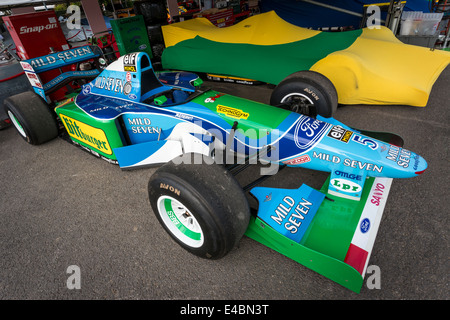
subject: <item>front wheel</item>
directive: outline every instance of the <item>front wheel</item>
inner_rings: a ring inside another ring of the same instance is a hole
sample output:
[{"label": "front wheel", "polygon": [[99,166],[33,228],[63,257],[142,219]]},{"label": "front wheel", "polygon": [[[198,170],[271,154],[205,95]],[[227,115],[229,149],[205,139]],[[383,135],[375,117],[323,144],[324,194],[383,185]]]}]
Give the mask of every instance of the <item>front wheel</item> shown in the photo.
[{"label": "front wheel", "polygon": [[47,104],[36,94],[30,91],[28,91],[9,97],[4,100],[5,109],[11,121],[23,139],[29,143],[34,145],[38,145],[44,143],[57,137],[58,133],[58,127],[55,117],[50,110]]},{"label": "front wheel", "polygon": [[153,210],[158,220],[171,237],[182,247],[196,256],[209,259],[218,259],[224,256],[235,247],[247,229],[250,217],[250,211],[246,197],[241,187],[232,175],[223,167],[208,160],[198,164],[176,163],[172,161],[159,168],[151,177],[148,184],[149,199]]},{"label": "front wheel", "polygon": [[337,109],[338,103],[338,99],[336,89],[329,79],[319,73],[312,71],[300,71],[289,76],[279,83],[272,93],[270,101],[270,105],[284,107],[291,111],[307,115],[313,117],[320,115],[324,117],[332,117]]}]

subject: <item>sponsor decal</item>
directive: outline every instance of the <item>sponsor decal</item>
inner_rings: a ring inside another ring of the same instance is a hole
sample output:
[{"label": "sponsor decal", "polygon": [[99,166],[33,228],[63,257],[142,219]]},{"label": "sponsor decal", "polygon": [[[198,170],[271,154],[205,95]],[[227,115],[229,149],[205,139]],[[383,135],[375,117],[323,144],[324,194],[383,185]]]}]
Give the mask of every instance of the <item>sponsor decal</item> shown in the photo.
[{"label": "sponsor decal", "polygon": [[65,72],[59,75],[48,82],[42,87],[45,91],[49,90],[53,87],[71,77],[95,76],[99,74],[98,70],[94,69],[95,70],[77,71],[71,71]]},{"label": "sponsor decal", "polygon": [[66,51],[57,53],[34,59],[28,60],[33,68],[37,68],[42,67],[56,63],[61,63],[61,59],[65,64],[65,61],[69,61],[73,59],[93,54],[92,50],[87,46],[73,49]]},{"label": "sponsor decal", "polygon": [[204,102],[207,103],[212,103],[216,101],[216,99],[226,94],[223,93],[219,93],[215,95],[216,96],[206,98]]},{"label": "sponsor decal", "polygon": [[21,61],[20,63],[24,71],[29,71],[34,72],[34,70],[31,65],[27,62],[25,62]]},{"label": "sponsor decal", "polygon": [[343,198],[354,200],[359,200],[362,194],[363,188],[365,184],[366,172],[358,169],[349,169],[344,171],[340,170],[333,170],[330,177],[328,192],[331,195],[337,196]]},{"label": "sponsor decal", "polygon": [[[308,213],[313,203],[302,197],[298,203],[290,196],[285,196],[282,200],[278,205],[274,212],[270,217],[274,221],[279,225],[282,225],[283,223],[286,230],[293,234],[297,232],[305,217]],[[288,217],[288,219],[285,218]]]},{"label": "sponsor decal", "polygon": [[348,142],[353,134],[353,132],[345,129],[340,126],[333,126],[327,135],[327,136],[343,142],[348,143]]},{"label": "sponsor decal", "polygon": [[55,22],[44,25],[32,26],[31,27],[25,26],[20,27],[19,34],[24,35],[22,34],[39,33],[44,30],[50,30],[55,29],[59,26],[58,25],[55,20]]},{"label": "sponsor decal", "polygon": [[125,55],[124,54],[123,61],[124,67],[124,71],[132,72],[136,72],[136,62],[137,54],[139,53],[133,53]]},{"label": "sponsor decal", "polygon": [[336,178],[330,181],[330,184],[338,190],[349,193],[357,193],[361,191],[362,187],[356,183],[346,179]]},{"label": "sponsor decal", "polygon": [[41,89],[43,88],[41,83],[38,77],[35,73],[27,72],[25,72],[26,75],[30,82],[33,87],[41,88]]},{"label": "sponsor decal", "polygon": [[303,91],[309,94],[317,101],[319,100],[319,98],[315,92],[308,88],[305,88]]},{"label": "sponsor decal", "polygon": [[237,119],[246,119],[249,117],[249,113],[243,112],[242,110],[226,106],[220,105],[218,105],[217,108],[217,112],[220,113],[224,114],[228,117],[234,118]]},{"label": "sponsor decal", "polygon": [[[387,157],[385,158],[391,161],[396,162],[398,166],[405,168],[408,168],[409,166],[411,156],[411,152],[405,149],[392,145],[389,148]],[[414,168],[417,169],[419,160],[419,156],[415,156],[415,161]]]},{"label": "sponsor decal", "polygon": [[84,86],[83,85],[82,93],[86,95],[90,93],[91,91],[91,85],[89,84]]},{"label": "sponsor decal", "polygon": [[74,101],[74,100],[73,96],[72,98],[70,98],[61,103],[56,107],[58,108],[64,106]]},{"label": "sponsor decal", "polygon": [[314,151],[313,154],[313,158],[318,158],[318,159],[330,162],[335,163],[337,164],[341,162],[341,158],[339,156],[322,153]]},{"label": "sponsor decal", "polygon": [[379,166],[375,164],[366,162],[362,162],[357,160],[353,160],[346,158],[345,160],[344,158],[343,164],[351,168],[356,168],[362,170],[377,172],[381,173],[383,169],[383,166]]},{"label": "sponsor decal", "polygon": [[150,119],[148,118],[127,118],[128,122],[131,127],[131,131],[135,134],[150,134],[161,133],[161,129],[160,127],[156,127],[151,125],[152,123]]},{"label": "sponsor decal", "polygon": [[335,171],[335,175],[345,178],[350,178],[348,179],[360,181],[362,180],[362,176],[357,174],[349,173],[341,171]]},{"label": "sponsor decal", "polygon": [[183,113],[176,113],[175,116],[177,118],[185,120],[193,120],[193,116],[188,115]]},{"label": "sponsor decal", "polygon": [[179,224],[181,224],[173,211],[174,210],[166,210],[167,214],[174,225],[178,227]]},{"label": "sponsor decal", "polygon": [[295,126],[294,133],[294,141],[296,145],[299,149],[306,150],[314,146],[323,136],[330,125],[326,123],[319,120],[306,117],[302,116]]},{"label": "sponsor decal", "polygon": [[98,150],[106,154],[112,155],[112,151],[105,134],[103,130],[96,128],[62,114],[59,114],[60,117],[69,135],[73,138],[88,145],[93,148]]},{"label": "sponsor decal", "polygon": [[322,153],[314,151],[313,153],[313,157],[322,160],[334,163],[336,164],[341,163],[345,166],[361,170],[377,172],[381,173],[383,170],[383,166],[379,166],[375,164],[367,162],[363,162],[346,158],[342,160],[339,156]]},{"label": "sponsor decal", "polygon": [[420,162],[420,157],[417,155],[416,155],[413,157],[414,161],[413,169],[416,170],[418,169],[418,166]]},{"label": "sponsor decal", "polygon": [[324,194],[304,184],[298,189],[281,189],[258,187],[252,189],[251,192],[259,201],[260,207],[258,210],[258,216],[264,221],[277,231],[292,240],[300,242],[324,198]]},{"label": "sponsor decal", "polygon": [[160,188],[163,189],[168,190],[178,195],[179,197],[181,192],[176,188],[168,184],[162,183],[160,183]]},{"label": "sponsor decal", "polygon": [[368,218],[364,218],[361,222],[360,225],[360,229],[362,233],[367,233],[369,231],[370,227],[371,224],[369,219]]},{"label": "sponsor decal", "polygon": [[130,93],[132,89],[132,85],[131,82],[126,82],[124,85],[123,89],[123,93],[126,95],[130,95],[128,94]]},{"label": "sponsor decal", "polygon": [[97,88],[117,93],[124,93],[122,94],[127,95],[131,92],[132,88],[131,82],[126,82],[122,79],[119,78],[109,77],[100,76],[95,79],[94,86]]},{"label": "sponsor decal", "polygon": [[302,155],[302,156],[292,159],[285,161],[283,161],[284,164],[289,165],[296,165],[306,163],[311,161],[309,155]]},{"label": "sponsor decal", "polygon": [[370,200],[372,204],[376,205],[374,206],[379,206],[381,201],[384,198],[382,197],[384,193],[385,187],[382,183],[377,183],[374,190],[373,191],[371,200]]}]

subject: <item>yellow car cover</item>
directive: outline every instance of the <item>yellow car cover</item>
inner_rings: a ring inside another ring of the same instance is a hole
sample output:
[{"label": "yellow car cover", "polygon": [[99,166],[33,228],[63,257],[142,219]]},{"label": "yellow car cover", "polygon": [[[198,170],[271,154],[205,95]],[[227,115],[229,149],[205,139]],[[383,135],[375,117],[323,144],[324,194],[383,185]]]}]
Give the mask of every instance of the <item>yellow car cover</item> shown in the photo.
[{"label": "yellow car cover", "polygon": [[289,75],[298,71],[309,70],[319,72],[332,81],[337,89],[339,104],[365,104],[426,106],[432,86],[441,73],[450,62],[450,52],[404,44],[396,38],[392,32],[384,26],[374,30],[367,28],[343,32],[322,32],[295,26],[278,17],[275,12],[272,11],[250,17],[230,27],[218,28],[204,18],[198,18],[168,25],[162,27],[166,47],[162,56],[162,63],[164,68],[216,74],[258,80],[276,85]]}]

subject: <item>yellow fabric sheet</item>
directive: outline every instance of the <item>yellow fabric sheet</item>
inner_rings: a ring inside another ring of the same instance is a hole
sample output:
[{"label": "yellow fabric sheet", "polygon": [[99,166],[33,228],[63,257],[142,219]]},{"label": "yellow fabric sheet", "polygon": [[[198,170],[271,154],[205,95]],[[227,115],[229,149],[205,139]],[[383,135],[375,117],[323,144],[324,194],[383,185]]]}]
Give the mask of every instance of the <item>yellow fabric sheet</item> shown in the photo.
[{"label": "yellow fabric sheet", "polygon": [[[310,69],[318,72],[329,78],[335,86],[338,93],[339,104],[368,104],[426,106],[432,86],[441,73],[450,62],[450,52],[439,50],[432,51],[428,48],[404,44],[396,38],[390,30],[384,27],[377,29],[363,29],[362,33],[351,46],[346,49],[333,52],[315,63]],[[215,42],[228,43],[236,43],[265,46],[270,46],[304,40],[317,35],[321,32],[295,26],[281,19],[274,11],[250,17],[232,26],[220,29],[203,17],[169,25],[162,27],[166,47],[176,46],[179,42],[199,36]],[[273,59],[273,64],[278,59],[284,59],[285,52],[280,52],[278,57]],[[302,70],[293,69],[292,73]],[[215,73],[214,69],[207,72]],[[239,59],[238,55],[232,59]]]},{"label": "yellow fabric sheet", "polygon": [[274,10],[270,12],[252,16],[232,26],[224,28],[218,28],[206,18],[198,18],[168,25],[162,26],[165,44],[166,47],[172,46],[183,40],[191,39],[198,35],[209,40],[220,42],[233,43],[243,43],[259,45],[271,45],[280,44],[302,40],[316,35],[321,32],[295,26],[278,17]]},{"label": "yellow fabric sheet", "polygon": [[450,53],[440,50],[432,51],[428,48],[404,44],[396,38],[389,29],[383,27],[379,29],[364,29],[362,34],[348,49],[332,53],[312,66],[310,70],[316,71],[323,74],[331,80],[338,91],[339,103],[346,104],[404,105],[425,107],[427,103],[432,87],[438,77],[450,62]]}]

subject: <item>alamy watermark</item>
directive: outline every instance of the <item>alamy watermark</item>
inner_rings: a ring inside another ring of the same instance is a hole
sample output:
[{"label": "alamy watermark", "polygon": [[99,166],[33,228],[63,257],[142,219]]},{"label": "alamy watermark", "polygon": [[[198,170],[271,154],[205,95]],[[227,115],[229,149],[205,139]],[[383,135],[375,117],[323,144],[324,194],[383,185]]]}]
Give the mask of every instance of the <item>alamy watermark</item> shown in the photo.
[{"label": "alamy watermark", "polygon": [[70,14],[66,22],[66,25],[69,30],[77,29],[81,29],[81,10],[79,6],[75,5],[69,5],[65,13]]},{"label": "alamy watermark", "polygon": [[367,267],[367,269],[366,273],[369,274],[366,279],[366,285],[368,289],[381,289],[381,270],[379,266],[375,265],[371,265]]},{"label": "alamy watermark", "polygon": [[66,284],[67,288],[71,290],[76,289],[81,289],[81,271],[79,266],[75,265],[71,265],[67,268],[66,273],[71,275],[67,278]]},{"label": "alamy watermark", "polygon": [[189,134],[179,137],[183,144],[184,154],[171,160],[176,164],[204,164],[209,165],[214,163],[219,164],[230,165],[246,163],[251,165],[260,164],[264,165],[260,169],[261,175],[273,175],[277,173],[279,168],[279,147],[278,142],[281,138],[279,129],[257,129],[249,128],[245,130],[233,128],[229,131],[225,131],[220,129],[210,128],[207,131],[203,129],[203,125],[201,121],[194,121],[191,128],[185,128]]},{"label": "alamy watermark", "polygon": [[373,5],[368,6],[368,7],[366,12],[368,16],[367,18],[366,25],[368,29],[380,29],[381,23],[381,11],[379,6]]}]

